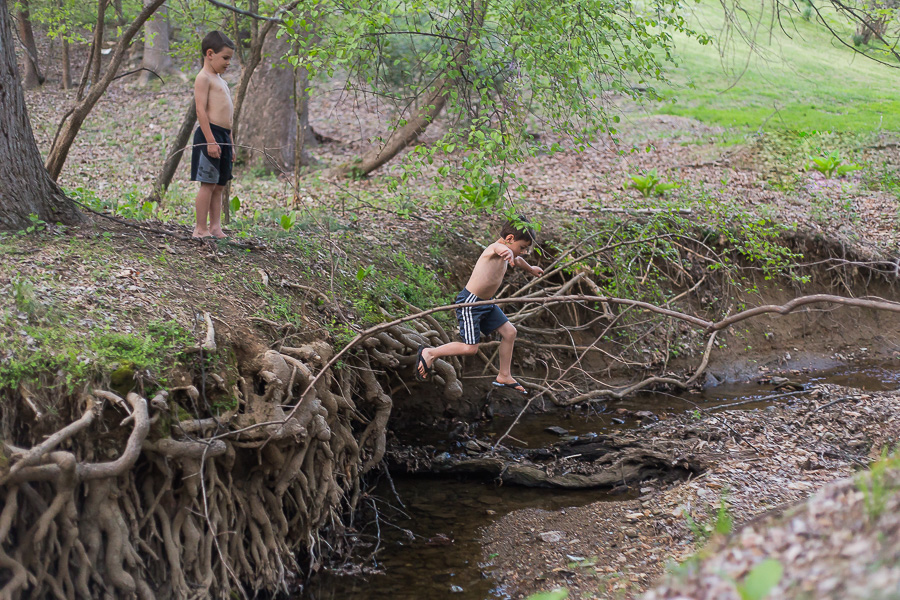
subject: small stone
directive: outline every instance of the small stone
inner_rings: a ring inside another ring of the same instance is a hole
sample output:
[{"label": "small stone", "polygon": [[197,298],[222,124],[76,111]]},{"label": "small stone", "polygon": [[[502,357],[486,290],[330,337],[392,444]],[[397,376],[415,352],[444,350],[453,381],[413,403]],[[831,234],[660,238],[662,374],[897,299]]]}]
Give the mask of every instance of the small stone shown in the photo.
[{"label": "small stone", "polygon": [[453,593],[460,593],[464,592],[464,590],[461,586],[455,585],[451,585],[449,590]]},{"label": "small stone", "polygon": [[542,542],[549,543],[553,543],[558,542],[565,536],[564,532],[558,531],[546,531],[548,532],[543,532],[538,535]]},{"label": "small stone", "polygon": [[552,433],[559,436],[564,436],[569,434],[568,430],[558,426],[549,426],[544,429],[545,432]]}]

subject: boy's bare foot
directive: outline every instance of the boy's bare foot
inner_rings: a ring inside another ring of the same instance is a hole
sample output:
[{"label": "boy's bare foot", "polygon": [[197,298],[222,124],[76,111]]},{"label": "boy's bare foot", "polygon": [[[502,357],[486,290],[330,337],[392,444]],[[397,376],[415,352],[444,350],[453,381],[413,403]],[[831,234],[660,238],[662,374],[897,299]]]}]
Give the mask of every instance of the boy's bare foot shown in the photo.
[{"label": "boy's bare foot", "polygon": [[492,384],[498,387],[502,387],[511,389],[525,395],[528,393],[526,389],[511,376],[498,376]]},{"label": "boy's bare foot", "polygon": [[426,381],[431,372],[431,366],[435,360],[431,356],[431,349],[421,345],[418,349],[416,362],[415,364],[416,374],[416,379],[420,381]]},{"label": "boy's bare foot", "polygon": [[211,228],[210,230],[210,234],[218,239],[227,238],[227,236],[221,228]]},{"label": "boy's bare foot", "polygon": [[195,227],[192,234],[192,238],[200,239],[208,237],[212,235],[209,230],[202,230]]}]

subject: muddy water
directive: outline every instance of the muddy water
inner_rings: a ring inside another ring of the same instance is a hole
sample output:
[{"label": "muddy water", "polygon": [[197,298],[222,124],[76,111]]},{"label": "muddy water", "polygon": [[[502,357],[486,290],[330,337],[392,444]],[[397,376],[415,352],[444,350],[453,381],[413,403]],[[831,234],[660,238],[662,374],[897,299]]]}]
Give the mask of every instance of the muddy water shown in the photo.
[{"label": "muddy water", "polygon": [[[397,600],[484,600],[509,598],[508,593],[491,578],[491,561],[483,562],[479,540],[481,529],[503,514],[526,507],[554,511],[598,501],[621,500],[629,496],[613,496],[598,490],[566,491],[502,486],[487,481],[427,478],[393,479],[393,490],[385,477],[363,503],[369,508],[367,515],[358,517],[359,538],[368,546],[360,547],[354,562],[365,567],[366,574],[349,566],[350,576],[327,571],[316,575],[298,598],[305,600],[364,600],[386,598]],[[560,440],[559,436],[544,431],[550,425],[565,428],[570,435],[599,434],[640,425],[637,420],[616,413],[613,409],[624,408],[633,411],[650,411],[660,416],[747,400],[757,400],[738,407],[747,410],[759,409],[775,402],[790,402],[790,397],[766,400],[777,393],[770,385],[749,383],[718,386],[697,394],[644,394],[610,404],[607,409],[578,413],[549,412],[525,415],[511,432],[515,438],[504,445],[538,448]],[[790,376],[796,383],[832,383],[872,391],[900,389],[900,370],[897,365],[874,365]],[[462,437],[446,432],[420,431],[404,436],[402,443],[430,444],[452,451],[459,449]],[[514,417],[498,417],[469,431],[481,439],[494,439],[506,431]],[[501,408],[502,398],[491,401]],[[374,517],[373,505],[377,507],[378,519]]]}]

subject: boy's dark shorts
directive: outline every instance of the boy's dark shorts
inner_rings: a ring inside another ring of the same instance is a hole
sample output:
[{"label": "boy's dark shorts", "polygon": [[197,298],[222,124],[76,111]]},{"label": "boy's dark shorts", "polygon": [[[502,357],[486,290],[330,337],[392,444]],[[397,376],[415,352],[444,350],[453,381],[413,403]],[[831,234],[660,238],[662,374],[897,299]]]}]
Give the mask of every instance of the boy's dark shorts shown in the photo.
[{"label": "boy's dark shorts", "polygon": [[230,130],[210,123],[210,128],[216,142],[220,148],[220,158],[214,158],[210,157],[207,150],[206,139],[200,127],[196,129],[193,139],[193,147],[191,163],[191,181],[224,185],[232,178],[233,150]]},{"label": "boy's dark shorts", "polygon": [[[465,344],[474,345],[479,343],[482,333],[489,334],[508,322],[508,318],[498,306],[494,304],[474,307],[464,307],[456,310],[459,326],[460,336]],[[464,288],[454,300],[454,304],[483,301]]]}]

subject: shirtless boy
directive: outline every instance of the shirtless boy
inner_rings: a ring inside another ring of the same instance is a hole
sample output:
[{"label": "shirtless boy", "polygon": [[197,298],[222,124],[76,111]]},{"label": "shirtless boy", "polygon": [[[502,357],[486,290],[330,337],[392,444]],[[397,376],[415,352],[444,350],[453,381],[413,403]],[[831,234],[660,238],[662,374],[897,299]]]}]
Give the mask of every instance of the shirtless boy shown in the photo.
[{"label": "shirtless boy", "polygon": [[196,223],[192,236],[198,238],[213,236],[217,238],[226,237],[221,225],[221,218],[224,186],[232,178],[233,146],[231,132],[233,113],[233,104],[228,86],[221,76],[229,66],[234,52],[234,43],[220,31],[212,31],[203,38],[201,46],[204,64],[195,81],[194,90],[198,127],[194,134],[191,167],[191,181],[200,181],[200,189],[195,199]]},{"label": "shirtless boy", "polygon": [[[496,304],[456,309],[462,342],[451,342],[435,348],[419,347],[416,364],[416,378],[424,382],[431,373],[431,367],[437,358],[458,355],[472,355],[477,352],[482,334],[498,331],[502,337],[499,352],[499,373],[493,385],[512,389],[526,395],[526,389],[511,376],[511,362],[516,334],[516,329]],[[498,240],[487,247],[481,254],[465,287],[455,299],[454,304],[468,303],[492,299],[499,288],[508,266],[515,266],[535,276],[543,274],[542,268],[529,265],[522,257],[529,249],[536,238],[529,228],[519,228],[511,221],[503,227]]]}]

